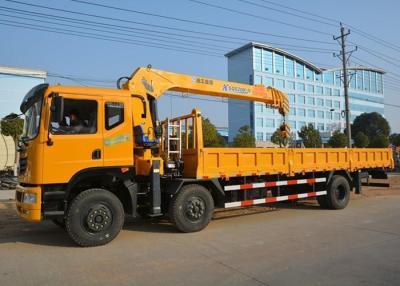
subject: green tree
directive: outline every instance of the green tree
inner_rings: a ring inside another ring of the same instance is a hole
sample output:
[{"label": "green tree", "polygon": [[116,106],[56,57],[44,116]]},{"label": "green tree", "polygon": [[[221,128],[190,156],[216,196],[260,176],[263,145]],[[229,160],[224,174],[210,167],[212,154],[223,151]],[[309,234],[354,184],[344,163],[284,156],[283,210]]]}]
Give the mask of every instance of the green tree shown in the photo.
[{"label": "green tree", "polygon": [[289,145],[293,140],[293,137],[291,133],[289,138],[287,138],[283,137],[281,132],[280,129],[281,128],[277,128],[273,134],[272,134],[271,138],[271,142],[275,144],[280,146],[281,147],[285,147]]},{"label": "green tree", "polygon": [[[364,133],[368,137],[369,143],[368,147],[374,147],[382,145],[389,141],[388,139],[390,132],[390,127],[388,121],[380,114],[376,112],[370,113],[364,113],[356,117],[352,125],[352,134],[357,134],[360,132]],[[387,139],[383,139],[384,136]]]},{"label": "green tree", "polygon": [[207,118],[202,118],[203,136],[204,143],[204,147],[223,147],[225,144],[224,138],[218,134],[216,127],[211,123],[211,121]]},{"label": "green tree", "polygon": [[299,137],[302,139],[303,143],[306,148],[320,148],[322,145],[322,143],[319,131],[317,129],[316,130],[312,124],[307,125],[309,126],[303,126],[299,132],[298,133]]},{"label": "green tree", "polygon": [[383,134],[379,134],[372,138],[368,147],[375,148],[384,148],[389,146],[389,138]]},{"label": "green tree", "polygon": [[359,148],[364,148],[368,147],[369,143],[369,140],[367,136],[362,132],[358,132],[354,138],[354,145]]},{"label": "green tree", "polygon": [[236,147],[255,147],[255,138],[252,133],[250,126],[246,125],[241,127],[240,128],[237,135],[235,137],[233,141],[233,146]]},{"label": "green tree", "polygon": [[1,120],[1,133],[6,136],[11,136],[14,140],[15,144],[17,144],[23,130],[23,119],[19,118],[17,114],[13,113],[11,113],[5,117]]},{"label": "green tree", "polygon": [[393,135],[392,133],[389,137],[390,143],[396,146],[400,146],[400,134],[394,133]]},{"label": "green tree", "polygon": [[343,133],[340,132],[340,130],[335,130],[337,131],[334,131],[328,142],[328,144],[330,147],[337,148],[341,148],[346,147],[347,143],[347,136]]}]

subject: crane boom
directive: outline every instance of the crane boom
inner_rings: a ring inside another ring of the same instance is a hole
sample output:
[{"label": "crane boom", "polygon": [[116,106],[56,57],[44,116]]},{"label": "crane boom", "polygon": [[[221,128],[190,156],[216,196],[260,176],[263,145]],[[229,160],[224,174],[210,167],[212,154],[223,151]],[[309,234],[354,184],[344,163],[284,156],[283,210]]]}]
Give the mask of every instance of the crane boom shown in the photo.
[{"label": "crane boom", "polygon": [[262,85],[250,85],[239,83],[213,79],[199,76],[195,76],[170,72],[154,69],[150,67],[144,68],[142,67],[135,70],[135,71],[123,87],[137,94],[143,95],[149,95],[157,99],[168,91],[173,91],[228,98],[243,100],[262,102],[268,105],[269,107],[278,109],[282,116],[287,116],[289,112],[289,102],[286,94],[278,90],[271,87],[266,87]]}]

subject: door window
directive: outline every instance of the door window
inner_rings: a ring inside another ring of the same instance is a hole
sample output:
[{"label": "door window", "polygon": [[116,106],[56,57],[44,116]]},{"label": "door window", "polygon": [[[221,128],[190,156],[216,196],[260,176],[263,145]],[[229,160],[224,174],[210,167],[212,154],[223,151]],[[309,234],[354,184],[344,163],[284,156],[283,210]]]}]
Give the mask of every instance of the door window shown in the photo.
[{"label": "door window", "polygon": [[93,100],[84,100],[70,99],[64,98],[64,109],[63,120],[59,124],[52,114],[51,119],[51,123],[50,130],[52,134],[95,134],[97,131],[97,112],[98,105],[97,101]]},{"label": "door window", "polygon": [[109,130],[114,128],[124,122],[124,104],[120,102],[106,102],[105,107],[105,121],[106,130]]}]

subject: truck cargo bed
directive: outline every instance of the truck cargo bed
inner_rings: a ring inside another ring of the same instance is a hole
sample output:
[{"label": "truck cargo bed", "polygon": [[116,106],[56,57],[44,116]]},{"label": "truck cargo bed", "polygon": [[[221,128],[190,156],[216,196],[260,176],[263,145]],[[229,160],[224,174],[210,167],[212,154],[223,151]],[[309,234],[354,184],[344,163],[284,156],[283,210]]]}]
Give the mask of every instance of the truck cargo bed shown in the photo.
[{"label": "truck cargo bed", "polygon": [[306,172],[315,172],[331,170],[342,170],[354,171],[362,169],[377,168],[393,168],[394,164],[392,156],[392,150],[388,148],[275,148],[198,148],[200,149],[184,150],[183,157],[185,163],[184,176],[201,179],[202,178],[212,178],[242,176],[249,176],[275,174],[277,173],[289,175]]}]

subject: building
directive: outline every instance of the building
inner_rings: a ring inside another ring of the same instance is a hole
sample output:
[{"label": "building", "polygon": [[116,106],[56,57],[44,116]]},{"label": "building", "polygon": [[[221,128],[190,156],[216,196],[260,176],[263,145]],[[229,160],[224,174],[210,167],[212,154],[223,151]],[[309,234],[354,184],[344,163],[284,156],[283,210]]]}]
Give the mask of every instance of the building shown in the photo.
[{"label": "building", "polygon": [[12,67],[0,66],[0,119],[7,115],[11,113],[20,113],[19,108],[23,98],[30,89],[35,86],[44,82],[47,76],[47,72],[44,71],[28,69]]},{"label": "building", "polygon": [[[313,124],[321,133],[323,141],[327,140],[333,131],[345,129],[344,106],[344,93],[341,68],[329,69],[323,69],[306,60],[286,51],[263,44],[257,43],[249,43],[224,55],[228,58],[228,77],[229,81],[254,84],[261,84],[274,87],[288,94],[291,108],[288,118],[288,122],[292,129],[295,139],[298,139],[297,131],[306,125]],[[350,78],[349,85],[349,94],[351,121],[357,116],[365,112],[373,112],[384,113],[384,107],[383,70],[367,67],[349,67]],[[269,141],[272,134],[282,122],[282,118],[277,110],[273,110],[260,103],[229,99],[228,115],[229,133],[229,141],[231,142],[241,126],[250,125],[257,140],[261,146],[263,141]]]}]

